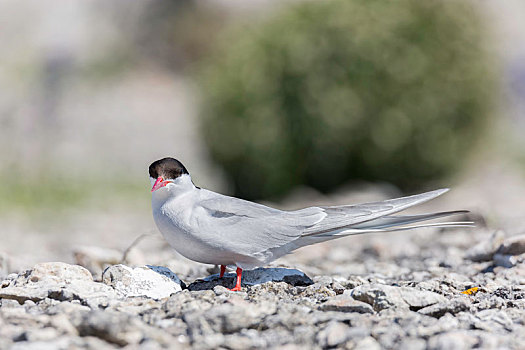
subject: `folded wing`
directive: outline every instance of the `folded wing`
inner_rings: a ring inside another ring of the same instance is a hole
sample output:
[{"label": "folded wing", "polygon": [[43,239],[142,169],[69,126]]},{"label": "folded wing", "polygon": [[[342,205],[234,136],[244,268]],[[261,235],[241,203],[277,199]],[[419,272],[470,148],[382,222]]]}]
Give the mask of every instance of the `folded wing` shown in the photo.
[{"label": "folded wing", "polygon": [[421,194],[384,201],[354,205],[319,207],[311,207],[294,211],[283,211],[240,199],[214,194],[199,203],[205,215],[198,215],[198,227],[204,232],[208,231],[215,233],[209,235],[210,239],[220,239],[215,244],[220,245],[222,240],[228,249],[246,253],[253,256],[264,255],[265,263],[300,247],[344,236],[364,233],[403,230],[424,227],[441,227],[472,226],[472,222],[463,221],[457,222],[426,223],[414,225],[409,224],[467,212],[465,211],[453,211],[414,215],[392,215],[408,208],[425,202],[445,193],[448,189],[442,189]]},{"label": "folded wing", "polygon": [[208,239],[218,239],[212,244],[220,246],[223,241],[224,246],[232,250],[254,254],[265,252],[271,248],[279,247],[296,240],[303,234],[304,230],[316,224],[327,216],[321,208],[313,207],[295,211],[283,211],[255,203],[231,197],[214,194],[199,203],[201,212],[194,217],[198,222],[197,226],[202,233],[209,232]]},{"label": "folded wing", "polygon": [[303,233],[303,236],[315,236],[322,235],[339,234],[344,231],[348,231],[348,234],[356,234],[351,232],[350,229],[355,230],[360,233],[369,232],[375,232],[378,230],[387,230],[397,226],[423,221],[466,212],[467,211],[455,211],[406,216],[395,216],[391,215],[406,209],[423,203],[437,197],[449,190],[447,188],[433,191],[411,196],[377,202],[352,205],[320,207],[327,215],[323,220],[306,229]]}]

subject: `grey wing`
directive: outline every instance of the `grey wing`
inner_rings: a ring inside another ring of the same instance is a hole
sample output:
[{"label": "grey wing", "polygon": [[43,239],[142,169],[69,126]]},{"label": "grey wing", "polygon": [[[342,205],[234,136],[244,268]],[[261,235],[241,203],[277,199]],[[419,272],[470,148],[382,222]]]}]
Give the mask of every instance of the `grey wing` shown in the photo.
[{"label": "grey wing", "polygon": [[[323,220],[312,226],[305,229],[303,236],[317,235],[321,234],[358,226],[363,226],[367,222],[382,218],[430,200],[448,191],[448,189],[442,189],[416,195],[410,196],[378,202],[353,205],[336,206],[326,207],[320,207],[327,215]],[[421,220],[415,220],[415,218],[411,218],[413,222]],[[406,222],[406,220],[399,220],[399,222]],[[393,218],[384,219],[389,221]],[[384,225],[385,221],[380,223]]]},{"label": "grey wing", "polygon": [[224,244],[240,253],[253,255],[270,249],[282,246],[299,238],[306,229],[321,221],[326,215],[321,208],[312,207],[290,212],[283,211],[255,203],[214,193],[210,193],[206,199],[200,201],[199,205],[204,212],[198,216],[200,229],[204,231],[213,231],[215,237],[219,237]]},{"label": "grey wing", "polygon": [[204,231],[213,232],[212,239],[220,239],[230,250],[253,256],[270,251],[271,256],[277,257],[303,246],[347,235],[371,232],[404,230],[412,228],[436,226],[441,227],[470,226],[472,222],[449,222],[434,224],[426,224],[409,227],[399,227],[402,225],[462,213],[466,211],[443,212],[408,216],[395,216],[391,215],[434,198],[449,190],[442,189],[421,194],[378,202],[353,205],[322,207],[311,207],[295,211],[283,211],[240,199],[219,195],[212,192],[208,197],[200,202],[204,215],[199,215],[199,228]]}]

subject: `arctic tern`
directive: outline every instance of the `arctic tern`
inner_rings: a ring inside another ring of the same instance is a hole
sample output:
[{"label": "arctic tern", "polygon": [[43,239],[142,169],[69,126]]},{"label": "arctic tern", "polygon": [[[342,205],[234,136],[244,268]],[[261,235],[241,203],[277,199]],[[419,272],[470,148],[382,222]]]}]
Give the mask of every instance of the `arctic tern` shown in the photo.
[{"label": "arctic tern", "polygon": [[163,158],[152,163],[148,169],[152,186],[152,208],[154,220],[158,228],[170,245],[186,258],[203,263],[221,265],[220,277],[223,277],[226,266],[236,267],[237,279],[236,284],[232,291],[241,291],[242,270],[255,268],[266,264],[301,247],[346,236],[374,232],[398,231],[423,227],[461,227],[472,226],[473,222],[468,221],[414,224],[419,222],[467,212],[461,210],[412,215],[392,215],[403,210],[430,200],[449,190],[442,189],[416,195],[378,202],[352,205],[328,206],[315,206],[293,211],[284,211],[241,199],[220,194],[196,187],[193,183],[189,173],[182,163],[173,158]]}]

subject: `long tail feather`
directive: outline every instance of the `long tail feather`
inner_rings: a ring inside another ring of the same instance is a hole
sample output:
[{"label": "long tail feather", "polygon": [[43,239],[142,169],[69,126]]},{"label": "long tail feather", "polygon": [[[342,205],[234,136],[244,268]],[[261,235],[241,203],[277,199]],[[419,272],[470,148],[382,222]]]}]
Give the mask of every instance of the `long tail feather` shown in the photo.
[{"label": "long tail feather", "polygon": [[467,210],[457,210],[455,211],[451,211],[431,213],[426,214],[410,215],[389,216],[383,217],[357,225],[353,225],[352,228],[359,229],[364,229],[368,228],[379,229],[402,225],[405,225],[417,222],[435,219],[448,216],[459,214],[464,214],[470,212]]},{"label": "long tail feather", "polygon": [[374,222],[380,218],[390,218],[391,215],[406,209],[423,203],[439,196],[448,191],[448,189],[442,189],[411,196],[377,202],[353,205],[349,205],[325,207],[319,207],[326,215],[324,218],[314,225],[304,230],[302,236],[316,236],[326,233],[340,232],[344,230],[352,228],[357,225],[361,225]]},{"label": "long tail feather", "polygon": [[383,228],[373,229],[375,228],[356,229],[347,229],[340,232],[329,234],[331,233],[325,233],[315,237],[339,237],[343,236],[354,235],[377,232],[391,232],[407,230],[422,228],[437,227],[443,228],[460,227],[475,227],[475,223],[470,221],[459,221],[457,222],[431,223],[409,226]]}]

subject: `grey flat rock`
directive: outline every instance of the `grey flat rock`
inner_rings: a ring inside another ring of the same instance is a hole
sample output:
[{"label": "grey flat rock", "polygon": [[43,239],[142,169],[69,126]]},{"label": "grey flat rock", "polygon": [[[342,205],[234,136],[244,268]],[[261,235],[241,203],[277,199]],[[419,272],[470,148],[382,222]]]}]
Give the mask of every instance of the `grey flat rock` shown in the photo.
[{"label": "grey flat rock", "polygon": [[[294,286],[307,286],[313,284],[313,282],[307,275],[300,271],[295,269],[279,268],[258,268],[256,269],[243,271],[242,278],[242,286],[253,286],[270,282],[284,282]],[[221,279],[218,274],[215,274],[194,282],[188,286],[188,289],[193,290],[201,290],[212,289],[216,286],[221,285],[228,288],[233,288],[236,278],[236,274],[230,273],[226,273]]]}]

